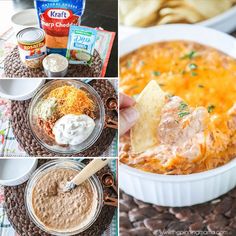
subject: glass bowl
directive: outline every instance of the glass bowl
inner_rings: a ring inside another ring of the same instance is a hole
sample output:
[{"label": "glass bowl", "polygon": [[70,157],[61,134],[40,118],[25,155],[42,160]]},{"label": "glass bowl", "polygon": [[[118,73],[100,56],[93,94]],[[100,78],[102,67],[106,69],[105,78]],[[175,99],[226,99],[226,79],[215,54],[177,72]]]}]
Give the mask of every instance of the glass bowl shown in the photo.
[{"label": "glass bowl", "polygon": [[32,203],[32,195],[34,187],[38,180],[43,176],[49,171],[59,168],[66,168],[74,170],[81,170],[86,166],[80,162],[73,160],[66,160],[60,159],[62,160],[56,160],[50,161],[44,164],[33,173],[26,186],[24,199],[25,201],[26,210],[30,218],[34,223],[38,227],[45,232],[54,235],[60,236],[71,235],[75,235],[85,231],[87,229],[95,222],[99,215],[103,206],[103,189],[98,177],[94,175],[88,179],[88,180],[92,187],[93,191],[96,195],[97,201],[95,212],[87,224],[83,226],[76,229],[71,230],[67,229],[58,231],[47,228],[38,218],[35,214]]},{"label": "glass bowl", "polygon": [[[104,126],[105,120],[105,109],[102,101],[100,97],[96,91],[89,85],[81,81],[77,80],[54,80],[45,84],[35,95],[32,99],[29,105],[28,112],[28,118],[29,126],[31,130],[33,135],[40,144],[47,149],[52,152],[60,154],[73,154],[81,152],[87,149],[93,145],[97,140],[100,136]],[[39,125],[37,112],[37,108],[40,102],[42,102],[45,98],[52,90],[60,87],[65,85],[74,87],[82,90],[86,92],[91,100],[94,102],[96,110],[95,111],[96,115],[95,122],[95,127],[89,137],[81,143],[77,145],[61,145],[57,144],[55,140],[48,135],[45,130],[42,129]]]}]

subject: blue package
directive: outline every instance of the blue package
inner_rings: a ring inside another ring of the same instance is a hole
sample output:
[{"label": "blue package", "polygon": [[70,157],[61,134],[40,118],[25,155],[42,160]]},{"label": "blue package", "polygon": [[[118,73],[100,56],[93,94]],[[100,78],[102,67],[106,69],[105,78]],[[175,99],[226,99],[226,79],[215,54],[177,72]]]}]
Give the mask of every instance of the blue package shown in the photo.
[{"label": "blue package", "polygon": [[91,64],[95,46],[96,41],[97,37],[97,30],[92,28],[79,26],[71,26],[70,29],[69,34],[69,38],[67,48],[67,52],[66,56],[69,61],[70,64],[85,64],[89,65]]},{"label": "blue package", "polygon": [[35,0],[35,6],[37,10],[40,27],[45,30],[46,36],[46,40],[47,52],[48,54],[53,53],[58,53],[64,56],[66,56],[68,37],[69,33],[69,29],[71,25],[80,25],[81,19],[81,15],[82,17],[85,7],[85,0]]}]

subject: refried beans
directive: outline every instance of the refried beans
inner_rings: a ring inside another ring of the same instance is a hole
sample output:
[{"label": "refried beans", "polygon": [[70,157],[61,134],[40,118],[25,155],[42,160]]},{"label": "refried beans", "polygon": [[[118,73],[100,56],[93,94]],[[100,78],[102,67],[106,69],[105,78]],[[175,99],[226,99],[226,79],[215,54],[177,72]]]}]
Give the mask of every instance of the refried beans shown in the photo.
[{"label": "refried beans", "polygon": [[59,232],[71,232],[80,229],[89,223],[95,214],[97,205],[97,193],[93,189],[89,181],[86,181],[72,190],[68,192],[62,192],[66,182],[71,180],[79,171],[66,168],[56,168],[46,172],[39,180],[38,180],[33,188],[32,195],[32,203],[33,211],[38,221],[42,223],[47,229],[52,230]]}]

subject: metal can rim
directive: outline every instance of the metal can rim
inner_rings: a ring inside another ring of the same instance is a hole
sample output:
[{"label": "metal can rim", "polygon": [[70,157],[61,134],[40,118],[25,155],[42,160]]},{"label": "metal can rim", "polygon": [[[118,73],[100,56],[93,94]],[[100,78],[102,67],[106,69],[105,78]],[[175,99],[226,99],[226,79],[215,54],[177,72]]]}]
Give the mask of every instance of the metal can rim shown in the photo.
[{"label": "metal can rim", "polygon": [[[25,28],[19,31],[16,36],[18,43],[24,45],[31,45],[39,43],[45,40],[45,35],[46,35],[44,30],[40,28],[32,27],[27,27],[29,28]],[[41,33],[37,39],[30,41],[26,42],[26,41],[21,39],[20,37],[21,37],[23,33],[30,31],[28,30],[32,30],[36,31],[36,30]]]}]

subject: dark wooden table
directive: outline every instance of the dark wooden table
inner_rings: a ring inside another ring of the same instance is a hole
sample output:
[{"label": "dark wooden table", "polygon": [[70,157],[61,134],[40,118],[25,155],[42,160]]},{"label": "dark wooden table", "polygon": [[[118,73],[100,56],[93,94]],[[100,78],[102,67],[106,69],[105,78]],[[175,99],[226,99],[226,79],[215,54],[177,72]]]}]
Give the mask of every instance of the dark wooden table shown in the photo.
[{"label": "dark wooden table", "polygon": [[[108,66],[106,74],[106,77],[117,77],[118,75],[118,18],[118,0],[86,0],[86,5],[84,14],[82,18],[82,25],[93,27],[101,27],[105,30],[116,32],[116,37],[113,46]],[[9,8],[13,8],[15,12],[23,9],[34,8],[34,0],[4,0],[2,1],[8,2]],[[4,9],[0,9],[1,12]]]}]

